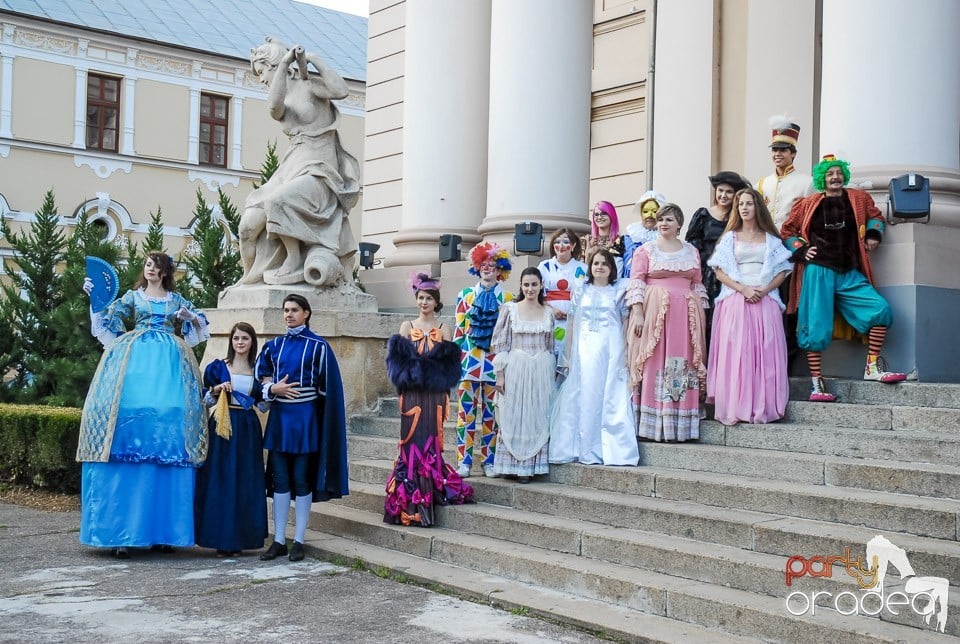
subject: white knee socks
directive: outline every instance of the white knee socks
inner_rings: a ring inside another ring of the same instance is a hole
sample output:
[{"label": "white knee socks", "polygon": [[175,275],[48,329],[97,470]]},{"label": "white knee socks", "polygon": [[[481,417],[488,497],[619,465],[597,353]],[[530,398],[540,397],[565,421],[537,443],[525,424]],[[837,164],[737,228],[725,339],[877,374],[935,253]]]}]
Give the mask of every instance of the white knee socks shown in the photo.
[{"label": "white knee socks", "polygon": [[302,544],[304,541],[306,531],[312,502],[312,493],[304,496],[299,496],[295,498],[295,522],[296,520],[294,541],[298,542]]},{"label": "white knee socks", "polygon": [[285,544],[285,530],[288,516],[291,497],[291,492],[279,493],[275,492],[273,496],[273,504],[275,527],[275,541],[281,544]]}]

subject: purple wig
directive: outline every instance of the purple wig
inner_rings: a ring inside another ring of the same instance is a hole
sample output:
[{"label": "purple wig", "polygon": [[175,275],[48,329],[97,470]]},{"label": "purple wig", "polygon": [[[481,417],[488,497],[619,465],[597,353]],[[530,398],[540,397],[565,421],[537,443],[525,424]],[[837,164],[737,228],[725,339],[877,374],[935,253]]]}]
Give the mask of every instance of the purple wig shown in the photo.
[{"label": "purple wig", "polygon": [[619,233],[619,224],[617,212],[613,204],[607,201],[599,201],[594,208],[594,210],[591,214],[591,235],[596,238],[598,235],[598,230],[593,215],[596,211],[601,211],[609,216],[610,220],[610,226],[609,233],[610,239],[616,239]]}]

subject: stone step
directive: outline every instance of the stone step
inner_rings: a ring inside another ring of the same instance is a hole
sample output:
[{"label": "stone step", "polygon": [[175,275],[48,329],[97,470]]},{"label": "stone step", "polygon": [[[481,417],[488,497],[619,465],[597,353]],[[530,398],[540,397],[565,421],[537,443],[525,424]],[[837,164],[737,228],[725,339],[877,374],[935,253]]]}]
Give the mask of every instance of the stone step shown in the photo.
[{"label": "stone step", "polygon": [[[566,465],[551,469],[551,481],[523,484],[503,479],[469,478],[478,501],[534,513],[581,520],[616,528],[627,528],[785,557],[821,554],[842,554],[848,546],[855,556],[863,555],[866,542],[881,531],[910,553],[910,560],[923,575],[960,579],[960,545],[955,541],[891,532],[889,528],[879,529],[805,518],[785,517],[790,502],[785,502],[779,512],[763,512],[725,508],[687,501],[651,497],[657,478],[645,468],[607,468],[573,465]],[[391,465],[391,461],[370,459],[351,462],[351,480],[372,485],[367,494],[350,495],[344,502],[382,516],[383,490]],[[633,485],[620,492],[584,487],[573,476],[582,471],[588,478],[603,470],[619,470],[618,476],[607,480],[633,481]]]},{"label": "stone step", "polygon": [[[601,560],[514,543],[506,548],[502,539],[437,528],[430,530],[428,557],[433,561],[470,568],[475,571],[608,603],[717,630],[724,634],[756,637],[768,641],[809,642],[848,642],[951,641],[945,636],[871,618],[840,615],[832,610],[817,607],[816,616],[795,617],[786,610],[784,600],[714,584],[710,584]],[[323,529],[336,535],[378,545],[384,543],[408,553],[426,551],[419,529],[383,525],[376,515],[335,504],[319,504],[313,512]],[[413,538],[390,536],[386,533],[402,533]]]},{"label": "stone step", "polygon": [[788,402],[783,421],[787,423],[805,424],[816,424],[821,426],[884,430],[893,430],[892,419],[892,408],[887,405],[874,405],[843,403],[837,402],[830,404],[794,400]]},{"label": "stone step", "polygon": [[[676,536],[625,528],[614,530],[605,525],[573,518],[527,512],[487,503],[473,505],[437,507],[437,526],[454,530],[645,569],[699,581],[720,584],[777,597],[785,597],[785,557],[714,544],[708,544]],[[383,507],[383,491],[380,485],[353,482],[349,498],[337,503],[377,515]],[[854,579],[845,574],[825,579],[809,577],[795,583],[795,591],[828,590],[832,592],[855,589]]]},{"label": "stone step", "polygon": [[847,487],[937,498],[960,499],[960,467],[890,461],[846,458],[764,449],[751,449],[691,443],[670,444],[640,441],[640,466],[646,466],[726,474],[788,482]]},{"label": "stone step", "polygon": [[[762,640],[723,634],[712,628],[707,628],[657,615],[646,614],[609,603],[525,583],[429,559],[429,549],[426,556],[419,556],[319,531],[335,512],[325,515],[316,514],[311,518],[315,528],[307,531],[305,549],[309,555],[361,561],[372,569],[389,571],[400,577],[431,586],[439,586],[458,595],[508,610],[526,609],[533,615],[606,635],[615,640],[656,644],[675,644],[701,641],[705,644],[735,644],[739,642],[758,642]],[[429,543],[431,535],[417,535],[415,530],[408,530],[408,542],[419,540]],[[350,510],[342,507],[336,514],[349,516]]]},{"label": "stone step", "polygon": [[[871,490],[784,481],[776,481],[719,473],[644,466],[638,468],[587,466],[578,464],[552,465],[549,480],[553,483],[669,500],[692,501],[704,505],[856,525],[951,540],[956,540],[960,502],[955,499],[933,498],[893,494],[886,490]],[[350,436],[352,459],[381,459],[390,464],[396,448],[391,440],[378,437]],[[508,503],[498,494],[491,502]],[[385,483],[388,473],[386,469],[378,481]],[[690,448],[670,445],[678,450]],[[884,468],[875,468],[880,475]]]},{"label": "stone step", "polygon": [[[790,587],[785,586],[786,557],[686,539],[681,537],[625,528],[618,529],[574,518],[539,514],[486,503],[462,506],[437,507],[436,526],[459,531],[659,572],[692,580],[728,586],[742,590],[783,598],[795,591],[805,593],[825,591],[835,596],[841,592],[858,590],[855,580],[838,564],[829,577],[802,576],[794,579]],[[350,507],[376,514],[382,510],[383,500],[382,486],[378,484],[353,483]],[[919,626],[919,620],[913,614],[902,620],[888,614],[889,621]],[[953,620],[949,633],[960,636],[960,620]],[[960,611],[960,597],[950,597],[950,607]],[[889,592],[897,579],[889,575],[885,584]]]},{"label": "stone step", "polygon": [[[840,402],[851,403],[894,405],[909,407],[943,408],[960,409],[960,384],[940,383],[907,382],[888,384],[852,379],[826,378],[827,389],[839,397]],[[791,400],[806,401],[810,393],[811,383],[810,378],[790,378],[790,396]]]},{"label": "stone step", "polygon": [[809,424],[741,424],[726,427],[715,421],[703,421],[701,425],[701,443],[709,444],[845,457],[949,465],[960,463],[960,435],[954,437],[936,432],[911,431],[907,432],[831,427]]},{"label": "stone step", "polygon": [[799,424],[809,423],[824,426],[885,430],[942,432],[955,436],[960,436],[960,409],[916,407],[896,405],[857,403],[818,403],[803,401],[790,401],[787,406],[784,421]]}]

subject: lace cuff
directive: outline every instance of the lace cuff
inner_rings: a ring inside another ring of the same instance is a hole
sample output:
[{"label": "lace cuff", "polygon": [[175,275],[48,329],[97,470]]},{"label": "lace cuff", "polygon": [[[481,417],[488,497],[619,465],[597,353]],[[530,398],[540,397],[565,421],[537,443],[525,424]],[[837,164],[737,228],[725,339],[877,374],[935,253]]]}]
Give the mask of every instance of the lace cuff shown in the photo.
[{"label": "lace cuff", "polygon": [[270,388],[273,383],[271,382],[267,382],[262,384],[262,396],[265,401],[272,401],[276,400],[276,396],[270,395]]},{"label": "lace cuff", "polygon": [[110,346],[122,333],[118,332],[111,328],[104,316],[99,312],[94,312],[91,308],[90,312],[91,330],[91,334],[100,341],[105,348]]},{"label": "lace cuff", "polygon": [[188,346],[193,347],[210,338],[209,323],[205,315],[201,312],[197,312],[195,321],[185,320],[182,325],[182,330],[184,339]]},{"label": "lace cuff", "polygon": [[625,297],[625,302],[628,307],[632,306],[635,304],[642,304],[645,300],[645,292],[646,284],[644,280],[635,278],[630,280]]}]

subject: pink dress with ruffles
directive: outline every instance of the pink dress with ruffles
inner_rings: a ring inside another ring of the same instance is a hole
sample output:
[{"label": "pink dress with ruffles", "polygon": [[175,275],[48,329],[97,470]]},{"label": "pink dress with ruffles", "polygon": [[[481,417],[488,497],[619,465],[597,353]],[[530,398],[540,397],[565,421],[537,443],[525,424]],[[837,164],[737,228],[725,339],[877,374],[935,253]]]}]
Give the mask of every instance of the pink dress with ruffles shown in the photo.
[{"label": "pink dress with ruffles", "polygon": [[[704,308],[708,306],[707,295],[702,283],[699,254],[692,245],[685,243],[678,252],[663,252],[656,243],[642,245],[634,255],[626,303],[642,305],[642,331],[640,339],[631,335],[630,342],[631,373],[640,390],[638,421],[638,437],[658,441],[684,441],[699,439],[699,424],[702,414],[700,396],[705,387]],[[639,313],[634,306],[630,321],[637,319]]]}]

